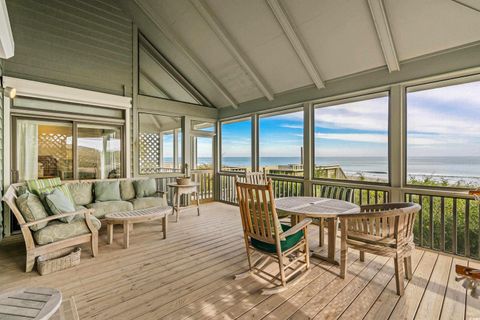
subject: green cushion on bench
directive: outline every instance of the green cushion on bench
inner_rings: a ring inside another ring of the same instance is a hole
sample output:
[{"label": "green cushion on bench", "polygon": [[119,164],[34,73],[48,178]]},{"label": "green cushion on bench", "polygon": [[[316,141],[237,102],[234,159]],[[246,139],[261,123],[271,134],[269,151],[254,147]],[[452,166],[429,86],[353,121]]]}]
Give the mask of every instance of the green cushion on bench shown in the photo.
[{"label": "green cushion on bench", "polygon": [[[281,243],[281,248],[282,252],[283,252],[291,248],[295,245],[302,239],[303,235],[303,230],[300,230],[294,234],[286,237],[286,240],[282,240]],[[276,251],[276,245],[263,242],[252,238],[251,241],[252,246],[260,250],[268,252],[275,253]],[[284,232],[290,229],[291,227],[287,225],[281,224],[282,229]]]},{"label": "green cushion on bench", "polygon": [[[66,223],[58,221],[59,220],[49,222],[47,226],[33,233],[33,237],[38,245],[43,245],[71,238],[79,235],[91,233],[88,228],[83,215],[77,215],[71,223]],[[91,221],[97,230],[101,228],[101,223],[96,217],[91,217]]]}]

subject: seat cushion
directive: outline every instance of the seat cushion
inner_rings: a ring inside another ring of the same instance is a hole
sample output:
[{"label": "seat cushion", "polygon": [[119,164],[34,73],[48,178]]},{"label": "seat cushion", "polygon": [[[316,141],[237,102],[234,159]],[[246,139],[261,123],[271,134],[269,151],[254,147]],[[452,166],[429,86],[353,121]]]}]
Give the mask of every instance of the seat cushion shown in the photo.
[{"label": "seat cushion", "polygon": [[[48,216],[48,212],[46,210],[39,197],[32,193],[27,192],[18,197],[16,201],[17,206],[26,222],[31,222],[45,218]],[[41,229],[47,226],[47,221],[39,224],[30,226],[31,231],[36,231]]]},{"label": "seat cushion", "polygon": [[78,183],[70,183],[69,182],[68,187],[72,195],[75,205],[82,206],[89,204],[93,202],[93,185],[92,183],[84,182],[80,182]]},{"label": "seat cushion", "polygon": [[143,209],[153,207],[167,207],[168,205],[166,201],[166,199],[159,197],[144,197],[146,198],[134,199],[130,201],[133,205],[133,207],[135,210],[139,209]]},{"label": "seat cushion", "polygon": [[130,211],[133,210],[133,204],[127,201],[108,201],[106,202],[99,202],[93,203],[86,205],[87,208],[96,210],[94,212],[95,217],[100,218],[104,218],[105,215],[109,213],[118,212]]},{"label": "seat cushion", "polygon": [[111,181],[99,181],[95,182],[94,186],[95,202],[112,201],[121,201],[119,181],[117,180],[113,180]]},{"label": "seat cushion", "polygon": [[120,182],[120,185],[121,199],[125,201],[127,201],[135,198],[135,191],[133,183],[133,180],[129,179],[125,180],[121,180]]},{"label": "seat cushion", "polygon": [[136,198],[139,198],[150,197],[154,196],[157,190],[156,181],[155,179],[151,178],[147,179],[142,179],[134,181],[133,183],[135,190]]},{"label": "seat cushion", "polygon": [[[65,223],[58,221],[53,221],[49,222],[47,226],[33,233],[33,237],[38,245],[43,245],[67,239],[80,235],[90,233],[83,216],[76,216],[74,220],[70,223]],[[101,228],[101,223],[96,217],[90,217],[93,224],[97,230]]]},{"label": "seat cushion", "polygon": [[[287,250],[291,248],[295,245],[302,239],[303,235],[303,230],[301,230],[296,233],[292,235],[286,237],[286,240],[282,240],[281,243],[281,248],[282,252]],[[252,238],[251,241],[252,246],[260,250],[272,253],[276,253],[276,245],[263,242]],[[284,232],[290,229],[291,227],[287,225],[281,224],[282,229]]]}]

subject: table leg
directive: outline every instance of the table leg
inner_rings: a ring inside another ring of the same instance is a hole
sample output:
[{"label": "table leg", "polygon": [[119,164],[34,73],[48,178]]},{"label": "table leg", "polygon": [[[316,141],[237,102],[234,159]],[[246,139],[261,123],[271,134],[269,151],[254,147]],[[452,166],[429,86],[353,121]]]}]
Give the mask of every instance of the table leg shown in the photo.
[{"label": "table leg", "polygon": [[107,240],[108,244],[112,244],[113,240],[113,224],[107,223]]},{"label": "table leg", "polygon": [[331,263],[337,265],[339,265],[339,263],[335,258],[336,239],[337,235],[337,223],[338,219],[336,218],[330,218],[326,219],[328,230],[328,247],[327,256],[322,255],[320,252],[312,252],[312,257],[314,257]]},{"label": "table leg", "polygon": [[200,209],[199,194],[198,192],[199,191],[195,192],[197,207],[197,213],[199,217],[200,215]]},{"label": "table leg", "polygon": [[163,238],[166,239],[167,232],[167,228],[168,220],[167,214],[165,214],[165,215],[162,219],[162,224]]},{"label": "table leg", "polygon": [[124,243],[124,247],[125,249],[129,248],[129,241],[130,227],[130,223],[127,221],[126,220],[123,224],[123,229]]},{"label": "table leg", "polygon": [[330,218],[332,219],[328,219],[328,257],[329,259],[334,261],[335,259],[336,237],[337,239],[337,227],[338,227],[337,223],[338,219],[336,218]]},{"label": "table leg", "polygon": [[179,220],[179,216],[180,202],[180,192],[177,192],[175,196],[176,198],[176,222],[180,221]]}]

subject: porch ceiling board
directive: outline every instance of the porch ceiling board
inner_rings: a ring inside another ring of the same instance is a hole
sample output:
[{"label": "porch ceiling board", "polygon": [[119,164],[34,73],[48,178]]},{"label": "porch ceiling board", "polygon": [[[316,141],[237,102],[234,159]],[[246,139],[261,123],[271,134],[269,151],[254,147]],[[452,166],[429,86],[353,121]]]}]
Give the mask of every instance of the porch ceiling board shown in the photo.
[{"label": "porch ceiling board", "polygon": [[396,71],[400,70],[399,62],[397,56],[394,43],[383,3],[383,0],[368,0],[368,2],[372,16],[375,26],[385,59],[388,68],[390,72]]},{"label": "porch ceiling board", "polygon": [[178,37],[173,30],[170,29],[162,20],[152,14],[153,10],[148,3],[144,3],[143,1],[135,0],[136,3],[141,9],[144,13],[158,28],[182,53],[188,57],[190,61],[194,64],[197,69],[203,73],[203,74],[210,82],[223,96],[230,104],[233,108],[237,108],[238,103],[235,99],[227,90],[214,76],[200,60],[193,51],[188,48]]},{"label": "porch ceiling board", "polygon": [[292,22],[288,17],[287,13],[278,0],[267,0],[268,3],[277,20],[281,26],[285,33],[291,44],[312,80],[317,88],[325,88],[323,81],[317,68],[299,37]]},{"label": "porch ceiling board", "polygon": [[273,93],[265,81],[257,71],[249,59],[242,50],[235,42],[222,25],[206,2],[203,0],[189,0],[203,18],[234,57],[244,70],[245,70],[265,96],[269,101],[274,100]]}]

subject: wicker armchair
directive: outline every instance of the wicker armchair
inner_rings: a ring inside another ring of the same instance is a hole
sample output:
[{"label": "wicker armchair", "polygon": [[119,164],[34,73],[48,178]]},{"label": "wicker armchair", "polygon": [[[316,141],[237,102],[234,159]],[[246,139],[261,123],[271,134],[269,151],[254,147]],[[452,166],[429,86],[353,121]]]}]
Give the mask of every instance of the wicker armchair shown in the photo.
[{"label": "wicker armchair", "polygon": [[346,274],[347,262],[347,252],[349,247],[360,251],[360,258],[363,262],[365,252],[377,255],[385,256],[394,258],[397,294],[402,296],[404,292],[403,278],[405,273],[406,279],[412,279],[411,254],[415,246],[413,240],[413,227],[416,215],[419,211],[421,207],[417,204],[411,203],[389,203],[391,204],[373,205],[362,206],[360,214],[347,215],[340,217],[341,233],[341,277],[344,278]]}]

